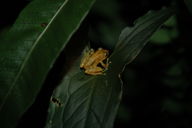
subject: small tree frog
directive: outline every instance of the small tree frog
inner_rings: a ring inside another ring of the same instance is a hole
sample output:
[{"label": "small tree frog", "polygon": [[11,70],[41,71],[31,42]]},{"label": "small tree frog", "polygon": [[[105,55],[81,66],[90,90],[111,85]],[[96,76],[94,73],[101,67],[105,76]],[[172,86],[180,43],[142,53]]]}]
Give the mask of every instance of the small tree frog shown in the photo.
[{"label": "small tree frog", "polygon": [[[107,69],[109,65],[108,60],[109,51],[102,48],[99,48],[99,49],[95,51],[94,49],[90,49],[86,51],[85,52],[83,57],[81,61],[80,68],[83,68],[85,73],[91,75],[98,75],[103,74],[103,72]],[[107,59],[106,63],[103,61]]]}]

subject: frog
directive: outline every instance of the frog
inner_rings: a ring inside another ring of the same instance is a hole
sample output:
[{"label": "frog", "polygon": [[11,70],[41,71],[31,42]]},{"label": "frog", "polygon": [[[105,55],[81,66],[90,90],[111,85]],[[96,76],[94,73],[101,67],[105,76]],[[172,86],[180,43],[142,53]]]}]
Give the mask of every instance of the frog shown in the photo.
[{"label": "frog", "polygon": [[92,49],[89,49],[85,51],[80,64],[80,68],[83,69],[84,69],[85,74],[92,75],[100,75],[104,73],[108,68],[109,64],[108,58],[109,52],[108,50],[101,48],[97,48],[99,49],[95,50],[91,48]]}]

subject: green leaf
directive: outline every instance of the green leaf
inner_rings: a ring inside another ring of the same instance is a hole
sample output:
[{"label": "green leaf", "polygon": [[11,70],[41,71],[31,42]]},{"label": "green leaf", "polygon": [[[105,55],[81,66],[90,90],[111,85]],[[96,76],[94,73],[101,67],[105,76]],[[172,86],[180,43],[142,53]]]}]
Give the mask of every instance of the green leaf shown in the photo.
[{"label": "green leaf", "polygon": [[163,28],[162,28],[155,32],[151,38],[150,39],[151,42],[157,44],[164,44],[171,43],[172,40],[178,37],[179,33],[178,34],[177,23],[176,18],[175,16],[171,16],[163,25]]},{"label": "green leaf", "polygon": [[119,105],[122,93],[121,84],[119,79],[117,75],[110,75],[108,72],[104,75],[93,76],[87,75],[79,68],[80,60],[79,58],[70,69],[64,77],[62,82],[54,92],[52,96],[52,100],[50,104],[49,110],[49,114],[46,128],[76,128],[111,128]]},{"label": "green leaf", "polygon": [[163,9],[156,12],[151,12],[138,20],[134,27],[124,29],[120,36],[119,41],[112,54],[110,58],[111,64],[110,62],[109,67],[103,75],[99,75],[95,76],[87,75],[79,68],[80,62],[80,58],[78,58],[68,70],[59,86],[55,89],[50,102],[49,110],[46,128],[112,128],[115,117],[117,113],[120,102],[122,95],[122,83],[120,79],[120,74],[127,63],[132,61],[140,51],[155,31],[162,24],[170,17],[171,13],[168,9]]},{"label": "green leaf", "polygon": [[188,8],[188,9],[192,15],[192,0],[184,0],[185,3]]},{"label": "green leaf", "polygon": [[1,128],[10,128],[15,126],[18,120],[34,101],[42,85],[49,70],[51,69],[54,62],[69,40],[74,33],[78,28],[90,9],[95,0],[33,0],[21,13],[15,23],[6,37],[4,42],[0,42],[0,120]]},{"label": "green leaf", "polygon": [[165,29],[161,29],[159,30],[151,37],[150,41],[154,42],[152,43],[161,44],[165,44],[170,42],[171,40],[171,36],[169,35],[169,31]]},{"label": "green leaf", "polygon": [[139,54],[142,49],[146,44],[157,29],[172,15],[172,10],[166,9],[168,8],[164,8],[159,11],[153,11],[149,12],[144,16],[138,19],[135,24],[134,27],[128,27],[124,29],[120,35],[119,40],[110,58],[111,58],[112,64],[114,64],[110,67],[117,72],[121,71],[125,65],[129,63]]},{"label": "green leaf", "polygon": [[170,17],[164,24],[164,25],[169,27],[173,27],[177,26],[177,19],[176,15],[174,15]]}]

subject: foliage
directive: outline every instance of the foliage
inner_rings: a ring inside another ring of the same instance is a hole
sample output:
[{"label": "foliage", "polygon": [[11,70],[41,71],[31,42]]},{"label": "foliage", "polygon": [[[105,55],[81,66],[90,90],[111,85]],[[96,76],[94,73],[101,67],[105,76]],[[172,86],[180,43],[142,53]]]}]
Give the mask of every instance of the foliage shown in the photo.
[{"label": "foliage", "polygon": [[[11,29],[6,37],[5,41],[0,43],[0,82],[1,86],[0,101],[0,117],[1,127],[9,128],[14,126],[18,120],[27,109],[34,101],[39,91],[48,72],[51,68],[54,62],[61,51],[65,47],[67,42],[80,25],[80,24],[87,14],[90,8],[94,1],[92,0],[85,1],[69,0],[60,0],[56,2],[41,0],[36,0],[29,4],[21,14]],[[68,12],[72,12],[69,14]]]},{"label": "foliage", "polygon": [[109,61],[111,61],[109,68],[104,75],[92,76],[85,75],[79,68],[80,60],[75,61],[72,67],[68,70],[59,86],[54,92],[51,99],[58,99],[56,103],[52,100],[49,110],[49,116],[48,121],[47,128],[51,128],[64,127],[69,128],[73,127],[82,128],[87,128],[91,127],[100,128],[111,128],[121,99],[122,92],[121,83],[119,77],[118,77],[126,63],[130,63],[136,56],[138,54],[154,31],[171,15],[170,11],[166,9],[162,9],[161,11],[157,12],[151,12],[147,14],[137,21],[134,27],[130,28],[128,27],[123,30],[119,38],[119,40],[115,48],[111,54]]},{"label": "foliage", "polygon": [[[152,127],[190,127],[191,105],[191,73],[190,44],[191,40],[190,31],[192,18],[188,14],[183,1],[173,0],[169,0],[169,2],[142,0],[137,1],[115,0],[97,0],[93,6],[94,0],[62,0],[45,2],[45,0],[22,0],[29,3],[20,14],[13,27],[3,25],[0,18],[0,117],[0,127],[5,128],[14,127],[18,124],[17,128],[30,127],[42,127],[51,128],[64,127],[68,128],[72,127],[83,128],[89,127],[104,128],[110,128],[114,125],[115,128],[139,127],[143,126]],[[88,43],[94,49],[102,47],[110,51],[109,61],[111,62],[108,68],[103,75],[90,76],[85,74],[79,67],[82,52]],[[174,15],[166,22],[171,14],[169,9],[160,9],[164,5],[168,6],[172,2],[175,9]],[[137,58],[133,63],[131,63],[140,52],[145,45],[145,50]],[[185,2],[190,12],[190,0]],[[84,21],[84,19],[92,6],[92,10]],[[132,22],[138,17],[140,17],[133,25]],[[16,13],[9,16],[16,17]],[[153,9],[157,11],[146,12]],[[24,6],[21,3],[20,8]],[[145,44],[149,41],[148,45]]]}]

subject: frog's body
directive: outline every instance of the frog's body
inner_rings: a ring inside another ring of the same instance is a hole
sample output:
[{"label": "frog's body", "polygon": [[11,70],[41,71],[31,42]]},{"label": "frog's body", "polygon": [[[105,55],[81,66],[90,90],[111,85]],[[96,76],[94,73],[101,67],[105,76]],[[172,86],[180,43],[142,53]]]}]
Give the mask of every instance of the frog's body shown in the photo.
[{"label": "frog's body", "polygon": [[[92,49],[88,50],[84,55],[81,62],[80,67],[81,68],[83,68],[84,69],[86,74],[93,75],[98,75],[103,74],[103,70],[104,72],[108,67],[109,63],[108,65],[108,60],[107,58],[108,56],[109,53],[108,50],[107,50],[100,48],[99,49],[95,51]],[[106,60],[107,59],[107,60],[107,62],[105,63],[102,61]],[[100,64],[102,67],[97,66]]]}]

